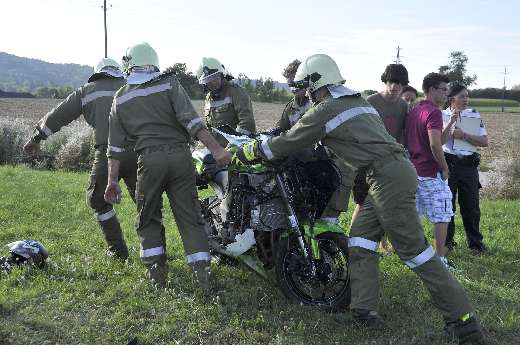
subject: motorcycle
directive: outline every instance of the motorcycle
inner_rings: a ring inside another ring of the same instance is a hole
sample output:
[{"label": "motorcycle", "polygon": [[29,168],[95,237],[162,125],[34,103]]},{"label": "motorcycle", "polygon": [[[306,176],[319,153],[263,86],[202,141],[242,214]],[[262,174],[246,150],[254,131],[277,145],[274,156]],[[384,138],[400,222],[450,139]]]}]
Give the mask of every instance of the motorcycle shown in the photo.
[{"label": "motorcycle", "polygon": [[[311,159],[301,152],[284,160],[258,163],[253,165],[231,164],[225,169],[218,169],[208,149],[195,150],[192,155],[198,174],[197,184],[199,189],[212,187],[216,194],[200,200],[201,207],[212,255],[219,259],[230,258],[241,261],[265,278],[274,270],[275,282],[289,300],[300,304],[316,306],[331,310],[342,310],[350,304],[348,240],[341,226],[320,220],[320,216],[332,194],[339,184],[341,178],[333,162],[326,155],[316,158],[317,153],[325,149],[319,145],[310,150]],[[228,140],[228,149],[235,149],[255,139],[232,131],[216,131]],[[265,136],[261,134],[256,138],[262,140]]]}]

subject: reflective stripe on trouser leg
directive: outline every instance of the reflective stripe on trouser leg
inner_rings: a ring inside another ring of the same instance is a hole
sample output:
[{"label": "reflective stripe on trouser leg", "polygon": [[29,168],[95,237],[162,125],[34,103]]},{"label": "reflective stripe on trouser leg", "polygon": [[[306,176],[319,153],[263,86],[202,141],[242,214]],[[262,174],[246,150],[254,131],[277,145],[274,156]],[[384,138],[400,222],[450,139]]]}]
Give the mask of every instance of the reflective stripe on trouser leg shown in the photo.
[{"label": "reflective stripe on trouser leg", "polygon": [[434,249],[430,246],[427,247],[427,248],[415,257],[409,260],[404,261],[405,264],[412,269],[422,265],[423,264],[432,258],[435,254]]},{"label": "reflective stripe on trouser leg", "polygon": [[349,265],[350,273],[351,295],[351,308],[356,309],[377,310],[379,294],[379,287],[378,270],[379,256],[376,251],[379,242],[369,240],[361,237],[351,237],[349,240],[349,256],[350,260]]},{"label": "reflective stripe on trouser leg", "polygon": [[[124,260],[128,259],[128,249],[125,242],[124,237],[119,221],[115,215],[115,211],[113,209],[101,215],[113,214],[109,217],[101,217],[97,216],[99,225],[103,233],[110,252],[114,254],[118,257]],[[98,220],[103,218],[104,220]]]},{"label": "reflective stripe on trouser leg", "polygon": [[359,237],[350,237],[348,241],[348,246],[349,248],[354,247],[360,247],[366,249],[370,251],[376,252],[378,247],[378,242],[369,240],[365,238]]},{"label": "reflective stripe on trouser leg", "polygon": [[102,212],[97,212],[95,213],[96,217],[96,219],[100,222],[106,221],[113,217],[115,217],[116,213],[114,209],[111,209],[111,210],[101,213]]}]

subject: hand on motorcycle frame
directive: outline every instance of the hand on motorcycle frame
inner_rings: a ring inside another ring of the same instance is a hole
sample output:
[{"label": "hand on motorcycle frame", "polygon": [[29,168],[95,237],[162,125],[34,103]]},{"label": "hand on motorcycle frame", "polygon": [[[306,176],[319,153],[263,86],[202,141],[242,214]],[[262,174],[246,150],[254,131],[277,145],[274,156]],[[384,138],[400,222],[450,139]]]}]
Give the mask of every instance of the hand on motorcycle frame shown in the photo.
[{"label": "hand on motorcycle frame", "polygon": [[248,143],[247,143],[240,147],[236,148],[237,149],[232,151],[234,151],[231,161],[232,164],[241,165],[252,165],[260,162],[261,158],[258,154],[259,146],[259,142],[256,140],[254,140]]}]

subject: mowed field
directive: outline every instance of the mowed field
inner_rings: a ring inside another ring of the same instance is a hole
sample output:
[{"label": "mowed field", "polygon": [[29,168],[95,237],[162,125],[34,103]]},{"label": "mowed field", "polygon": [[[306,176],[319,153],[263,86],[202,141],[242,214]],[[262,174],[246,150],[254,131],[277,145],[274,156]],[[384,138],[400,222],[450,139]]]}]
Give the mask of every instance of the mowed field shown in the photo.
[{"label": "mowed field", "polygon": [[[515,137],[519,135],[520,129],[520,113],[483,112],[482,114],[488,133],[490,144],[488,148],[481,149],[482,159],[482,168],[485,169],[490,166],[493,160],[507,154],[509,145]],[[52,99],[4,99],[0,98],[0,117],[7,117],[21,119],[35,122],[62,100]],[[273,126],[280,116],[285,104],[254,102],[253,106],[255,119],[259,130],[264,130]],[[202,114],[203,106],[203,101],[197,100],[192,102],[198,112]]]}]

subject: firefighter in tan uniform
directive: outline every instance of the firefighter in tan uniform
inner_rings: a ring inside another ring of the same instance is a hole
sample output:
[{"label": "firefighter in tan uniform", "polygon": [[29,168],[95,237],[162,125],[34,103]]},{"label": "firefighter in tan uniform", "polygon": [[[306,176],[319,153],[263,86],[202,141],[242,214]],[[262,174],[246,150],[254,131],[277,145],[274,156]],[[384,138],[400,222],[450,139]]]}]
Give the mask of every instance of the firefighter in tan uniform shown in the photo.
[{"label": "firefighter in tan uniform", "polygon": [[[341,182],[339,187],[333,194],[321,216],[323,220],[336,224],[339,223],[339,216],[341,212],[347,212],[349,200],[354,178],[354,170],[348,166],[331,151],[328,149],[327,154],[335,163],[341,175]],[[291,90],[295,97],[286,105],[280,119],[277,122],[275,130],[280,132],[289,130],[305,113],[311,107],[311,103],[305,94],[305,90],[298,89],[293,87]],[[283,75],[286,79],[288,85],[292,85],[298,66],[302,63],[298,60],[294,60],[284,70]]]},{"label": "firefighter in tan uniform", "polygon": [[368,327],[382,327],[383,323],[377,313],[379,292],[377,247],[382,235],[386,233],[401,260],[420,277],[430,293],[434,304],[441,312],[446,323],[445,329],[449,337],[462,343],[482,339],[482,332],[473,310],[462,287],[446,269],[433,249],[427,243],[415,207],[415,194],[417,186],[417,178],[414,167],[405,156],[403,147],[387,132],[376,110],[359,95],[343,86],[344,81],[335,62],[328,55],[319,54],[308,57],[299,67],[295,77],[295,84],[301,88],[305,88],[315,104],[289,131],[260,143],[256,141],[238,151],[233,158],[246,163],[258,158],[268,159],[281,158],[299,149],[320,141],[347,163],[356,169],[366,168],[369,186],[368,205],[361,210],[357,219],[352,226],[349,241],[352,300],[351,304],[354,320]]},{"label": "firefighter in tan uniform", "polygon": [[118,183],[119,159],[126,150],[124,146],[126,136],[136,140],[135,150],[138,154],[138,171],[136,197],[138,212],[136,228],[141,244],[140,256],[146,268],[147,276],[160,287],[167,287],[167,273],[165,233],[161,217],[162,195],[165,191],[183,242],[187,261],[193,271],[195,279],[204,292],[209,292],[211,287],[210,254],[195,185],[195,170],[188,145],[191,136],[200,139],[212,153],[218,164],[228,164],[230,156],[207,131],[202,120],[196,112],[184,89],[172,74],[160,74],[157,54],[146,42],[130,47],[127,51],[125,59],[129,73],[126,86],[120,89],[115,95],[110,116],[110,127],[108,153],[109,161],[109,181],[104,197],[109,203],[120,202],[120,189]]},{"label": "firefighter in tan uniform", "polygon": [[[40,120],[36,127],[36,135],[24,146],[24,151],[30,155],[36,154],[39,149],[39,142],[52,134],[57,132],[64,126],[83,115],[87,123],[94,128],[95,138],[95,157],[90,176],[90,182],[86,193],[87,203],[95,212],[96,218],[102,230],[108,246],[107,255],[113,255],[124,260],[128,257],[128,250],[124,240],[122,231],[113,206],[104,200],[104,193],[107,182],[108,173],[106,152],[108,140],[109,115],[113,97],[116,91],[126,83],[118,63],[111,59],[104,58],[100,60],[87,84],[79,88],[71,94],[61,103]],[[130,195],[134,198],[137,171],[137,158],[133,150],[133,142],[126,141],[121,145],[128,149],[121,156],[120,178],[124,180]]]},{"label": "firefighter in tan uniform", "polygon": [[[196,72],[197,77],[207,93],[204,106],[204,114],[206,125],[209,129],[227,125],[238,132],[246,135],[254,133],[256,129],[251,99],[243,88],[230,82],[233,78],[224,67],[217,59],[205,56]],[[221,135],[214,135],[224,147],[228,143]]]}]

